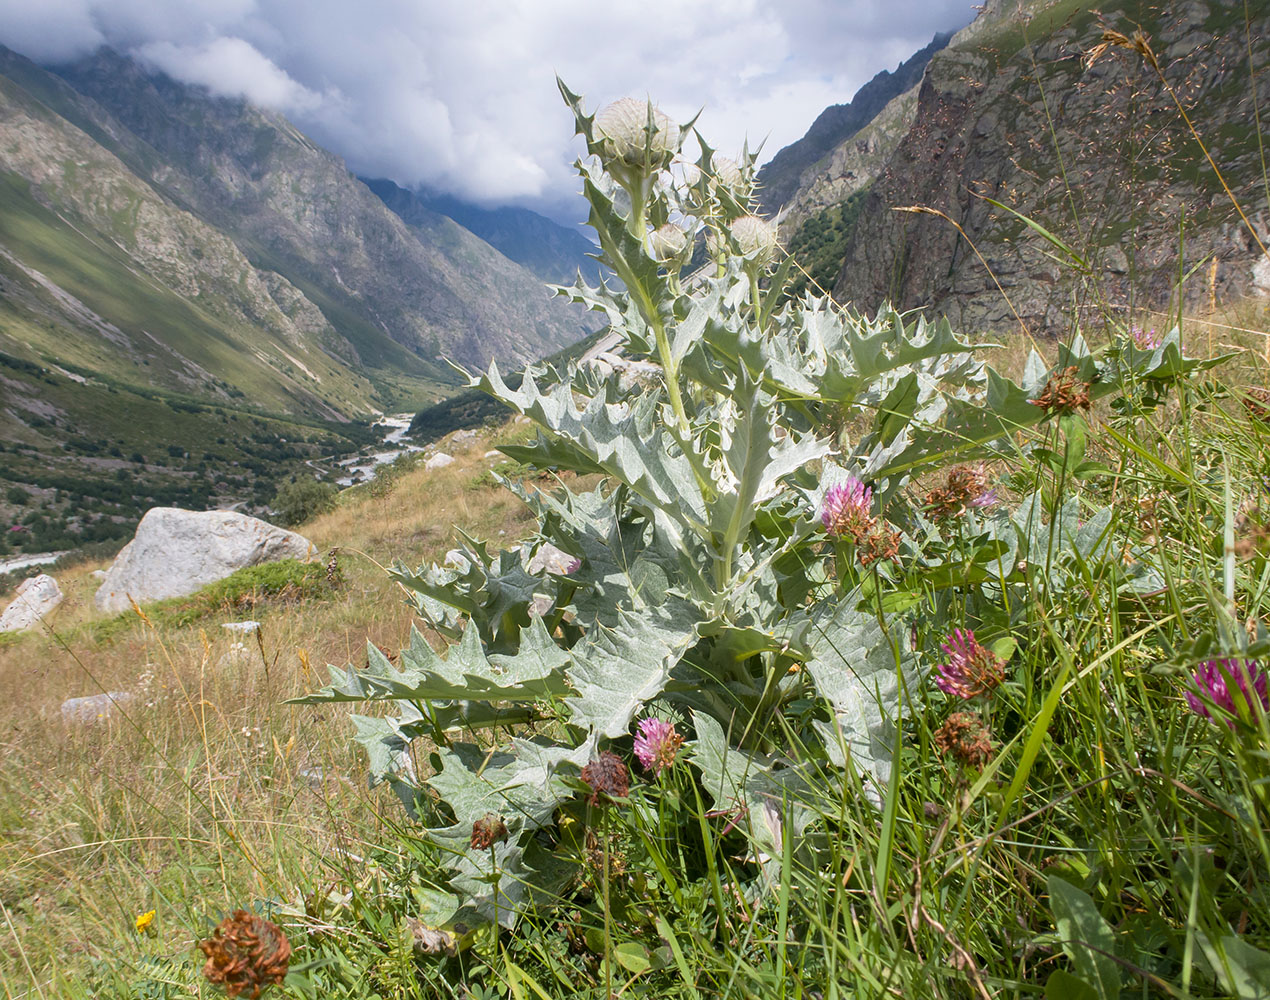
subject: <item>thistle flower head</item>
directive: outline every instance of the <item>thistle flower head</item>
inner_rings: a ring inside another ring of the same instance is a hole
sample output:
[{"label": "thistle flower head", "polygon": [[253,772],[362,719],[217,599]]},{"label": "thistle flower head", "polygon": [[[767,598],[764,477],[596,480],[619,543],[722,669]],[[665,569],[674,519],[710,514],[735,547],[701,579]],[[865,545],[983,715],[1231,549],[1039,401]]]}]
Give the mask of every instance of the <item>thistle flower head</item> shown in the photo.
[{"label": "thistle flower head", "polygon": [[594,118],[593,133],[601,148],[600,155],[606,166],[616,165],[645,173],[653,173],[667,166],[679,148],[681,137],[680,129],[669,117],[646,101],[623,97],[599,111]]},{"label": "thistle flower head", "polygon": [[850,535],[857,539],[867,532],[873,520],[870,513],[872,492],[859,478],[851,477],[844,482],[832,485],[826,491],[822,500],[821,523],[829,534],[838,537]]},{"label": "thistle flower head", "polygon": [[654,718],[646,718],[637,725],[638,732],[634,741],[634,753],[646,771],[652,770],[656,776],[674,764],[678,752],[684,742],[683,736],[678,733],[673,723]]},{"label": "thistle flower head", "polygon": [[949,662],[937,665],[935,684],[940,690],[949,695],[965,699],[977,696],[999,685],[1004,678],[1004,661],[976,640],[972,630],[958,628],[953,631],[942,648]]},{"label": "thistle flower head", "polygon": [[1254,699],[1259,702],[1263,710],[1270,711],[1270,694],[1268,694],[1266,673],[1255,660],[1227,658],[1207,660],[1200,665],[1193,677],[1194,690],[1186,691],[1186,699],[1192,710],[1208,719],[1216,721],[1209,705],[1215,705],[1230,716],[1226,721],[1232,729],[1235,725],[1235,719],[1244,711],[1251,715],[1255,713]]},{"label": "thistle flower head", "polygon": [[778,245],[778,235],[776,227],[769,222],[755,215],[744,215],[730,223],[729,230],[741,253],[747,260],[756,261],[760,266],[767,265],[775,256]]},{"label": "thistle flower head", "polygon": [[210,938],[199,943],[198,947],[208,957],[203,972],[211,984],[223,987],[230,998],[244,995],[256,1000],[267,986],[281,984],[285,978],[292,949],[281,929],[262,917],[243,910],[238,910],[222,921]]},{"label": "thistle flower head", "polygon": [[686,232],[680,227],[672,223],[666,223],[655,230],[650,234],[649,241],[651,251],[654,258],[661,263],[669,263],[681,258],[688,245],[688,237]]},{"label": "thistle flower head", "polygon": [[716,182],[731,187],[742,185],[744,179],[740,166],[731,158],[715,154],[711,159],[711,164]]}]

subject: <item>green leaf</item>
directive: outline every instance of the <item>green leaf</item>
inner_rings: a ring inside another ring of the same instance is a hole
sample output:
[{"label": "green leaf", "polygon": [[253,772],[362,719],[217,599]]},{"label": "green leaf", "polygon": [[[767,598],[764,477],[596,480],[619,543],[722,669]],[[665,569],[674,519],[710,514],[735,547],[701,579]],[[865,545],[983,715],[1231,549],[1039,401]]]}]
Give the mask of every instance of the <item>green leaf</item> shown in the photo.
[{"label": "green leaf", "polygon": [[1062,946],[1083,980],[1091,985],[1100,1000],[1118,1000],[1121,988],[1120,968],[1114,958],[1115,940],[1112,930],[1088,895],[1057,875],[1051,875],[1046,882]]},{"label": "green leaf", "polygon": [[1098,1000],[1099,995],[1095,989],[1083,980],[1063,970],[1059,969],[1054,971],[1046,980],[1045,993],[1045,1000]]},{"label": "green leaf", "polygon": [[1270,954],[1256,948],[1234,934],[1226,934],[1216,941],[1211,935],[1201,932],[1197,939],[1206,957],[1216,973],[1223,988],[1240,1000],[1267,1000],[1270,996]]},{"label": "green leaf", "polygon": [[775,768],[776,759],[732,747],[719,721],[701,712],[693,712],[693,723],[697,738],[692,744],[692,763],[700,770],[703,786],[718,810],[730,816],[724,823],[736,822],[761,849],[776,859],[782,852],[784,827],[787,822],[794,836],[798,838],[816,815],[833,815],[838,801],[833,795],[833,783],[806,763]]},{"label": "green leaf", "polygon": [[644,946],[636,942],[626,942],[616,946],[613,950],[613,956],[622,967],[633,974],[638,975],[650,969],[652,965],[648,951]]},{"label": "green leaf", "polygon": [[369,671],[356,671],[350,666],[343,673],[332,668],[333,684],[296,701],[300,702],[391,700],[409,701],[458,699],[473,700],[530,700],[566,694],[562,671],[569,655],[556,646],[538,617],[521,634],[521,646],[515,655],[485,655],[476,629],[468,627],[459,643],[451,647],[444,659],[436,654],[417,630],[412,630],[411,645],[401,653],[401,670],[394,669],[372,643],[367,648]]},{"label": "green leaf", "polygon": [[661,608],[646,608],[638,614],[621,610],[617,629],[599,627],[595,634],[573,648],[569,654],[573,664],[566,673],[577,694],[566,700],[571,710],[571,723],[610,738],[616,738],[628,733],[631,720],[644,703],[656,697],[666,686],[673,668],[696,639],[701,617],[688,602],[670,601]]},{"label": "green leaf", "polygon": [[859,589],[843,598],[836,606],[824,606],[809,620],[805,643],[806,667],[819,693],[833,708],[833,725],[817,724],[831,759],[842,764],[849,754],[858,769],[875,780],[865,785],[876,804],[881,802],[880,789],[888,782],[894,746],[895,724],[902,702],[901,672],[906,686],[916,680],[911,668],[911,654],[907,652],[908,629],[901,625],[892,626],[888,634],[874,612],[857,610],[861,595]]}]

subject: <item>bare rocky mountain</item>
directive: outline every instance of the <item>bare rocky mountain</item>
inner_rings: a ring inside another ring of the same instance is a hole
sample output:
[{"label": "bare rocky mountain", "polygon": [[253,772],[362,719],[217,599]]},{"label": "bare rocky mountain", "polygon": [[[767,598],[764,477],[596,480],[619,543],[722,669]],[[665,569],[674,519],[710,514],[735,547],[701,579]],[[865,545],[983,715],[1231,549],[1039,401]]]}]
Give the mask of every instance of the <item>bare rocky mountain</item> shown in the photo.
[{"label": "bare rocky mountain", "polygon": [[[946,45],[952,36],[938,33],[928,45],[898,66],[895,72],[881,71],[856,92],[852,100],[845,104],[831,106],[821,113],[802,138],[779,151],[761,170],[758,177],[760,203],[765,214],[787,216],[796,202],[806,201],[805,192],[822,178],[836,170],[826,159],[836,154],[859,133],[876,120],[891,103],[915,88],[932,56]],[[843,200],[852,191],[845,191],[837,201]],[[811,213],[801,209],[802,219]]]},{"label": "bare rocky mountain", "polygon": [[[862,207],[833,290],[835,298],[869,309],[888,297],[902,308],[924,307],[946,315],[963,331],[1020,329],[1019,318],[1032,334],[1064,334],[1075,318],[1094,311],[1163,308],[1175,300],[1180,250],[1187,302],[1212,306],[1250,292],[1263,257],[1178,111],[1170,88],[1187,110],[1263,242],[1267,241],[1265,172],[1254,109],[1258,89],[1263,99],[1270,81],[1270,20],[1265,7],[1226,0],[1194,0],[1161,6],[1119,0],[1100,4],[1031,4],[1022,12],[999,4],[932,60],[921,85],[913,124],[873,185]],[[1141,24],[1167,83],[1134,50],[1112,46],[1090,61],[1106,27],[1132,35]],[[992,204],[988,197],[1035,221],[1070,247],[1080,263],[1050,245],[1017,216]],[[914,206],[938,210],[949,218],[895,210]]]},{"label": "bare rocky mountain", "polygon": [[[966,332],[1020,330],[1019,317],[1032,334],[1066,333],[1075,316],[1165,307],[1175,300],[1180,246],[1187,303],[1208,307],[1270,286],[1270,267],[1178,111],[1175,93],[1210,149],[1261,241],[1267,244],[1267,173],[1258,138],[1257,105],[1270,89],[1270,13],[1264,5],[1225,0],[1194,0],[1166,6],[1134,1],[1010,4],[992,0],[973,23],[924,61],[919,84],[891,99],[874,117],[802,171],[793,190],[769,181],[768,206],[779,200],[782,238],[834,298],[871,312],[883,300],[945,314]],[[1114,45],[1089,62],[1105,27],[1132,35],[1140,24],[1161,65],[1167,87],[1138,52]],[[1068,258],[1018,216],[1031,218],[1072,249]]]},{"label": "bare rocky mountain", "polygon": [[452,196],[430,191],[404,188],[389,179],[363,179],[366,185],[408,225],[428,225],[432,217],[438,214],[452,219],[543,280],[559,284],[572,284],[580,271],[593,284],[602,272],[600,266],[592,257],[599,249],[579,231],[567,228],[542,215],[522,207],[508,206],[489,208],[465,202]]}]

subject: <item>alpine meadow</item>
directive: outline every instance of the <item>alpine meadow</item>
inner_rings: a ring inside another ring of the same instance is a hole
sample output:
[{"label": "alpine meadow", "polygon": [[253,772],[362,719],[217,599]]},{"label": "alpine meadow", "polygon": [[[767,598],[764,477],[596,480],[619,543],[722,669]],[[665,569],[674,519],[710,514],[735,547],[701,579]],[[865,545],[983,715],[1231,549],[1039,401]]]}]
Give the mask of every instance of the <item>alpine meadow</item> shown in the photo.
[{"label": "alpine meadow", "polygon": [[[389,1000],[715,1000],[1270,998],[1270,10],[1254,0],[995,2],[818,117],[804,138],[771,157],[714,148],[709,111],[678,121],[654,95],[595,102],[561,71],[556,129],[573,143],[588,240],[523,207],[500,209],[387,179],[364,181],[277,113],[181,83],[109,50],[55,67],[0,49],[0,402],[4,601],[18,609],[48,578],[58,599],[0,637],[0,980],[7,998]],[[253,555],[207,570],[245,532]],[[160,545],[153,582],[138,567]]]}]

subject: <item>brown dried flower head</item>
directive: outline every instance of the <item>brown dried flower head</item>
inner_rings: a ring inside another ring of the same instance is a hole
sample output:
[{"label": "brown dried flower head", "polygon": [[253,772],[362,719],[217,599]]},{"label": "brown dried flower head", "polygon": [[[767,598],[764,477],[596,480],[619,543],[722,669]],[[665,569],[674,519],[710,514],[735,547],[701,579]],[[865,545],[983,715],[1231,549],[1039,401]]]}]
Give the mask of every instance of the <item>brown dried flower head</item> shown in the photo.
[{"label": "brown dried flower head", "polygon": [[1157,57],[1150,45],[1149,38],[1141,29],[1135,30],[1132,36],[1108,28],[1103,31],[1100,42],[1091,48],[1084,58],[1085,69],[1091,68],[1100,57],[1113,47],[1127,49],[1137,52],[1159,74],[1160,65]]},{"label": "brown dried flower head", "polygon": [[924,504],[930,517],[939,520],[959,515],[972,507],[980,508],[990,506],[997,501],[996,491],[989,487],[987,471],[980,465],[963,465],[955,467],[948,472],[946,484],[943,488],[935,488],[928,492]]},{"label": "brown dried flower head", "polygon": [[987,763],[993,752],[989,728],[977,714],[964,712],[956,712],[949,716],[945,723],[933,736],[934,745],[941,753],[952,757],[962,763],[974,767],[981,767]]},{"label": "brown dried flower head", "polygon": [[862,566],[867,567],[879,560],[898,560],[900,535],[884,523],[876,522],[857,540],[856,556]]},{"label": "brown dried flower head", "polygon": [[473,823],[470,845],[473,850],[486,850],[490,848],[497,842],[508,840],[509,833],[503,818],[492,813],[488,813]]},{"label": "brown dried flower head", "polygon": [[606,751],[582,768],[581,779],[592,790],[587,802],[592,805],[598,804],[602,795],[612,798],[625,798],[629,791],[629,771],[623,760],[611,751]]},{"label": "brown dried flower head", "polygon": [[268,985],[281,985],[286,975],[291,953],[291,946],[280,928],[264,918],[244,910],[238,910],[222,921],[209,939],[199,942],[198,948],[208,957],[202,973],[209,982],[224,989],[229,997],[247,996],[252,1000],[256,1000]]},{"label": "brown dried flower head", "polygon": [[1243,404],[1250,415],[1257,420],[1270,421],[1270,390],[1260,387],[1250,387],[1244,390]]},{"label": "brown dried flower head", "polygon": [[1050,377],[1041,395],[1030,402],[1051,414],[1057,413],[1064,414],[1073,412],[1077,409],[1089,410],[1091,405],[1089,393],[1090,383],[1081,380],[1079,368],[1075,366],[1070,366]]}]

